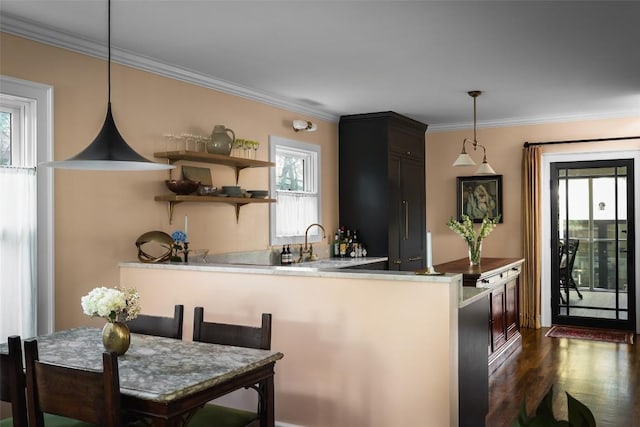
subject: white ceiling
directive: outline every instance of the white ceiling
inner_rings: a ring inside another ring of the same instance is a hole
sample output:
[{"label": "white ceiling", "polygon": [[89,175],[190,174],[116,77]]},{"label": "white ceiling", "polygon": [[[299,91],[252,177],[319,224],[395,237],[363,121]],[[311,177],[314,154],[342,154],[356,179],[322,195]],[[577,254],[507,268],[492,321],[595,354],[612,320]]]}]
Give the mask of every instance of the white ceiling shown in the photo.
[{"label": "white ceiling", "polygon": [[[487,126],[640,115],[640,1],[354,1],[272,1],[112,0],[112,43],[114,60],[155,71],[159,69],[180,78],[279,105],[320,118],[337,119],[339,115],[392,110],[430,124],[432,129],[451,129],[470,125],[473,115],[473,101],[465,92],[478,89],[484,92],[478,100],[478,126]],[[0,5],[0,30],[102,56],[106,54],[107,26],[107,0],[1,0]]]}]

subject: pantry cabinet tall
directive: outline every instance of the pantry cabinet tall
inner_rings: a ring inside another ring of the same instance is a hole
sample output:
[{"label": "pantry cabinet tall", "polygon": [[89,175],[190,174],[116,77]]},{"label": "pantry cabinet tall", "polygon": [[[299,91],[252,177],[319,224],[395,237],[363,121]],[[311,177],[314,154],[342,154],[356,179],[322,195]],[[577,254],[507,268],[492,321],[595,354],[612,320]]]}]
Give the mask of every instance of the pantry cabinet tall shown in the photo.
[{"label": "pantry cabinet tall", "polygon": [[358,231],[358,238],[365,246],[370,256],[389,256],[389,270],[417,270],[425,267],[426,260],[425,167],[425,134],[427,125],[394,112],[374,113],[342,116],[339,125],[339,204],[340,224]]}]

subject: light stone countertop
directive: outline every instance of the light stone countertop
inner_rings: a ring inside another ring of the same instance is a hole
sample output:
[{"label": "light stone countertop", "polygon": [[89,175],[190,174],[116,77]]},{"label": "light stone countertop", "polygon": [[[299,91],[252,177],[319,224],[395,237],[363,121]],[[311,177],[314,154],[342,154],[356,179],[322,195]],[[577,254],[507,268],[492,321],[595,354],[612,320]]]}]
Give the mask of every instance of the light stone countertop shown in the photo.
[{"label": "light stone countertop", "polygon": [[488,297],[492,289],[466,286],[462,286],[462,294],[461,301],[458,308],[461,308],[471,304],[483,298],[488,298]]},{"label": "light stone countertop", "polygon": [[268,275],[289,275],[311,277],[339,277],[377,280],[398,281],[433,282],[456,282],[457,275],[461,284],[462,274],[456,274],[424,275],[409,271],[368,270],[364,269],[347,269],[346,267],[378,262],[387,261],[387,257],[366,257],[353,260],[328,259],[297,264],[291,266],[220,263],[164,263],[160,264],[152,263],[144,263],[137,261],[119,263],[119,267],[195,271],[203,271]]},{"label": "light stone countertop", "polygon": [[420,282],[425,283],[432,282],[457,284],[461,290],[458,294],[460,308],[489,295],[490,289],[467,287],[462,286],[462,274],[449,273],[430,275],[406,271],[371,270],[361,269],[348,269],[344,267],[387,261],[387,257],[367,257],[356,259],[326,259],[287,266],[281,266],[223,263],[165,263],[159,264],[138,262],[140,261],[122,262],[118,266],[125,268],[157,269],[229,273],[265,275],[284,275],[288,276],[344,278],[375,280]]},{"label": "light stone countertop", "polygon": [[[130,346],[127,352],[118,358],[121,393],[147,400],[165,402],[200,391],[256,368],[281,359],[284,355],[279,352],[180,340],[132,333]],[[102,370],[102,353],[104,349],[102,342],[102,334],[100,329],[82,327],[37,337],[40,360],[59,365],[98,371]],[[7,344],[0,345],[0,352],[7,352]]]}]

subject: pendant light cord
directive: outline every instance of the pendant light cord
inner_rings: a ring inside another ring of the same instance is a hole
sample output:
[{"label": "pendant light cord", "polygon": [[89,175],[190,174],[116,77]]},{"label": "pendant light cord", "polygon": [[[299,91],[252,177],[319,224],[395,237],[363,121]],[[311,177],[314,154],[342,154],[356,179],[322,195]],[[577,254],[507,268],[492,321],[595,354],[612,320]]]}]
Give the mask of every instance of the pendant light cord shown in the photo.
[{"label": "pendant light cord", "polygon": [[111,0],[108,0],[108,103],[110,107],[111,95]]},{"label": "pendant light cord", "polygon": [[477,143],[476,132],[476,101],[477,97],[475,96],[473,97],[474,109],[473,117],[474,125],[474,135],[473,139],[474,143]]}]

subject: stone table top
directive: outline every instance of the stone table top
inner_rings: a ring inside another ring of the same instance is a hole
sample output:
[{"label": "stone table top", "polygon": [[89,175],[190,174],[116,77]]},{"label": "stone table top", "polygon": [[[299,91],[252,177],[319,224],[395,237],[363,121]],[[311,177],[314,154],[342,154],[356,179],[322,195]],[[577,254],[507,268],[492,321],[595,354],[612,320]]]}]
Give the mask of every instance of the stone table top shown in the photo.
[{"label": "stone table top", "polygon": [[[194,393],[230,379],[236,376],[276,361],[283,357],[282,353],[271,351],[172,339],[132,333],[130,347],[124,355],[118,357],[121,393],[147,400],[166,402]],[[37,337],[40,360],[64,366],[101,371],[103,346],[101,329],[81,327],[57,332],[47,335]],[[0,345],[0,352],[7,352],[7,344]]]}]

